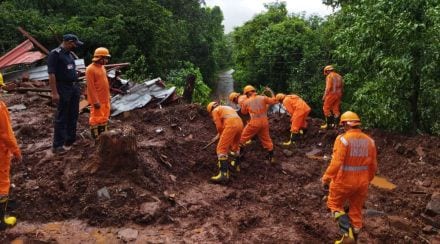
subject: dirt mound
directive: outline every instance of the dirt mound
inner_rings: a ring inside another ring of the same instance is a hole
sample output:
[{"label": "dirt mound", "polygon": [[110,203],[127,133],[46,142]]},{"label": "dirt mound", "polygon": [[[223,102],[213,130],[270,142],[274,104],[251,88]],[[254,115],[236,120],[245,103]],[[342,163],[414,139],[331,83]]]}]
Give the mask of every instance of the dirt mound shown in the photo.
[{"label": "dirt mound", "polygon": [[[123,167],[110,171],[91,170],[91,166],[97,162],[97,150],[90,137],[87,123],[88,114],[81,114],[79,124],[79,139],[71,150],[64,155],[56,156],[50,154],[52,130],[51,120],[53,109],[44,105],[30,103],[25,111],[13,112],[12,116],[18,136],[24,156],[23,164],[12,166],[11,212],[21,221],[42,223],[75,219],[85,220],[91,225],[102,227],[121,227],[136,224],[145,232],[142,226],[148,225],[148,229],[166,233],[168,241],[210,242],[330,242],[338,236],[336,226],[331,221],[323,199],[325,193],[321,188],[319,180],[328,163],[337,130],[319,131],[320,120],[314,119],[309,120],[310,128],[296,147],[282,148],[279,143],[288,139],[290,125],[288,116],[275,114],[270,116],[271,134],[275,144],[275,155],[279,164],[274,167],[265,161],[266,154],[256,140],[246,148],[241,173],[233,175],[230,183],[226,186],[213,185],[207,181],[216,171],[215,145],[202,149],[216,134],[214,125],[205,110],[199,105],[176,104],[161,108],[152,106],[126,113],[111,119],[110,128],[134,127],[138,150],[136,167]],[[379,149],[379,173],[399,186],[395,190],[390,191],[372,187],[365,208],[383,213],[365,219],[365,230],[360,237],[362,242],[400,242],[404,241],[417,242],[433,237],[422,233],[422,229],[425,225],[421,216],[432,193],[439,188],[440,141],[438,137],[422,136],[411,137],[374,131],[370,131]],[[6,101],[11,105],[25,100],[16,98]],[[3,238],[10,239],[18,234],[8,231]]]}]

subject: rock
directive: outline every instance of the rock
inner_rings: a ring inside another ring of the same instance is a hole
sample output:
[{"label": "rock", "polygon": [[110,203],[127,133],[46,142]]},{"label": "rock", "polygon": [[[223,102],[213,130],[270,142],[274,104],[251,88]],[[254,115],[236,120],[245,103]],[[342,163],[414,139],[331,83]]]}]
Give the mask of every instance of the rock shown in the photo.
[{"label": "rock", "polygon": [[426,180],[425,180],[422,182],[422,186],[426,187],[430,187],[432,183],[432,181],[428,179]]},{"label": "rock", "polygon": [[174,182],[176,182],[177,177],[171,174],[170,177],[170,179]]},{"label": "rock", "polygon": [[425,226],[422,230],[423,233],[428,234],[432,234],[436,233],[436,232],[433,226],[429,225]]},{"label": "rock", "polygon": [[435,192],[432,196],[430,202],[428,202],[428,203],[425,210],[425,214],[426,214],[433,217],[437,215],[440,215],[440,192]]},{"label": "rock", "polygon": [[97,191],[98,198],[105,198],[110,199],[110,195],[108,189],[105,187],[102,188]]},{"label": "rock", "polygon": [[394,148],[397,153],[401,154],[405,154],[406,150],[406,148],[399,143],[394,147]]},{"label": "rock", "polygon": [[293,152],[287,149],[285,149],[282,151],[285,156],[289,157],[293,155]]},{"label": "rock", "polygon": [[138,230],[130,229],[132,228],[126,228],[128,229],[124,229],[118,232],[118,238],[119,238],[125,242],[135,241],[137,239],[138,235]]},{"label": "rock", "polygon": [[144,213],[142,214],[147,214],[153,216],[160,210],[160,201],[156,201],[154,202],[147,202],[143,203],[140,207],[140,212]]},{"label": "rock", "polygon": [[389,224],[392,227],[399,230],[407,232],[412,232],[414,228],[409,220],[399,216],[388,216]]}]

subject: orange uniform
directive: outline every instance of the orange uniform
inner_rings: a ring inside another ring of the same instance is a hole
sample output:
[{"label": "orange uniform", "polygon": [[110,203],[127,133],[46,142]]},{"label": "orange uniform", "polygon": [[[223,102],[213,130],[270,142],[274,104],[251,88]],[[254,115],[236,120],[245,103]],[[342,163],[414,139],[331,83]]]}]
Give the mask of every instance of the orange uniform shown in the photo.
[{"label": "orange uniform", "polygon": [[273,151],[273,144],[269,132],[269,123],[267,115],[268,105],[277,104],[277,99],[264,96],[254,94],[246,100],[243,104],[241,111],[244,114],[250,114],[251,119],[244,129],[240,140],[240,144],[243,144],[252,138],[253,136],[258,135],[263,147],[269,151]]},{"label": "orange uniform", "polygon": [[[88,102],[92,105],[91,108],[89,123],[91,126],[107,124],[110,114],[110,95],[109,84],[106,71],[104,66],[96,63],[93,63],[88,66],[86,70],[87,90]],[[96,109],[93,105],[100,102],[100,108]]]},{"label": "orange uniform", "polygon": [[290,113],[291,117],[291,132],[294,133],[298,133],[301,128],[307,128],[307,120],[306,122],[307,117],[311,110],[311,109],[305,101],[298,96],[296,95],[288,95],[283,99],[283,104],[287,111]]},{"label": "orange uniform", "polygon": [[335,118],[338,118],[340,115],[340,105],[343,92],[343,88],[344,84],[343,81],[342,76],[337,73],[333,71],[331,71],[326,77],[326,83],[325,96],[324,101],[323,110],[325,117],[330,117],[332,112]]},{"label": "orange uniform", "polygon": [[367,196],[369,183],[374,177],[377,167],[377,154],[375,144],[373,140],[359,129],[351,129],[336,138],[333,151],[332,159],[322,179],[323,183],[331,181],[327,205],[332,211],[343,211],[345,201],[349,202],[349,216],[353,227],[360,229],[362,226],[362,208]]},{"label": "orange uniform", "polygon": [[10,182],[10,172],[11,154],[18,158],[21,157],[21,152],[18,146],[14,133],[12,129],[9,115],[8,110],[5,104],[0,100],[0,197],[7,196],[9,194]]},{"label": "orange uniform", "polygon": [[239,153],[239,143],[241,134],[243,130],[243,123],[241,119],[233,108],[228,106],[217,106],[212,112],[212,116],[218,132],[220,136],[216,151],[219,159],[227,158],[229,150],[236,153]]}]

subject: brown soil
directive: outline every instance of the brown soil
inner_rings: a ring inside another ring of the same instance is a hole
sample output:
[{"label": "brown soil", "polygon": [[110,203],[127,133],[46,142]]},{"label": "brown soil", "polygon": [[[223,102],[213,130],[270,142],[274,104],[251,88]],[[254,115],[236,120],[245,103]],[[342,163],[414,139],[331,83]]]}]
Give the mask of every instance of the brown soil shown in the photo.
[{"label": "brown soil", "polygon": [[[89,114],[81,114],[78,129],[79,138],[72,150],[63,155],[55,156],[50,153],[53,132],[52,125],[53,108],[46,105],[43,100],[30,102],[26,94],[2,97],[8,105],[23,103],[27,106],[27,110],[11,113],[14,126],[24,157],[22,164],[12,164],[12,180],[10,212],[18,217],[19,223],[16,227],[0,234],[0,240],[9,241],[19,237],[38,243],[62,243],[59,232],[40,235],[37,228],[25,228],[26,222],[42,226],[49,222],[79,220],[87,222],[90,227],[102,230],[132,227],[140,231],[138,241],[150,230],[155,230],[156,236],[145,238],[153,242],[176,242],[313,243],[330,243],[338,237],[337,228],[329,216],[319,180],[329,161],[306,157],[306,153],[315,150],[316,155],[330,157],[336,131],[318,131],[320,120],[311,119],[309,131],[298,146],[289,149],[292,155],[278,144],[288,137],[289,119],[285,116],[271,115],[271,134],[276,146],[274,150],[279,165],[273,166],[264,160],[266,154],[257,141],[247,147],[241,173],[233,175],[231,182],[226,186],[210,184],[208,180],[216,171],[215,144],[202,151],[203,146],[216,134],[214,125],[205,110],[197,105],[174,104],[161,108],[153,106],[136,110],[112,119],[110,128],[133,127],[136,132],[139,158],[140,162],[137,167],[122,167],[112,171],[92,171],[90,166],[97,162],[96,149],[90,138],[87,123]],[[378,130],[367,131],[375,139],[379,154],[379,174],[399,186],[393,191],[372,187],[365,208],[385,212],[386,216],[366,216],[364,229],[360,236],[360,243],[421,243],[438,238],[438,234],[426,234],[421,231],[426,226],[421,216],[433,192],[438,191],[440,184],[440,138],[426,135],[409,136],[386,133]],[[98,196],[97,191],[105,187],[110,197]],[[97,240],[90,237],[84,243],[93,243]]]}]

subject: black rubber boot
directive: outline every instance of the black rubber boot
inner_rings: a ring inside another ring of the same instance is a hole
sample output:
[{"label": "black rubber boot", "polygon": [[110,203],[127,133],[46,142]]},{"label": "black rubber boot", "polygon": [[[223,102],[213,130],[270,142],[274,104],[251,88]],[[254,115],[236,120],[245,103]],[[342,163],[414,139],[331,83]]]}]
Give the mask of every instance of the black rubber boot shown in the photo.
[{"label": "black rubber boot", "polygon": [[266,157],[268,161],[272,164],[275,164],[276,162],[274,156],[274,151],[272,150],[270,151],[268,151],[268,153]]},{"label": "black rubber boot", "polygon": [[108,129],[108,125],[106,124],[102,125],[99,125],[98,128],[98,135],[100,135],[102,133],[107,131]]},{"label": "black rubber boot", "polygon": [[334,212],[334,217],[338,224],[340,231],[342,235],[341,239],[335,241],[335,244],[344,243],[354,243],[356,242],[354,232],[352,227],[350,223],[350,220],[347,214],[343,211],[339,212]]},{"label": "black rubber boot", "polygon": [[229,178],[229,174],[228,165],[227,159],[219,159],[218,164],[219,169],[219,173],[215,176],[213,176],[211,177],[211,181],[215,183],[224,183],[228,182]]},{"label": "black rubber boot", "polygon": [[241,169],[240,168],[241,159],[239,158],[241,158],[239,154],[235,153],[231,154],[231,160],[230,164],[233,171],[238,172],[240,172]]},{"label": "black rubber boot", "polygon": [[7,197],[1,197],[0,200],[0,230],[4,230],[7,228],[15,226],[17,219],[16,221],[16,217],[11,216],[5,217],[5,215],[8,199]]}]

